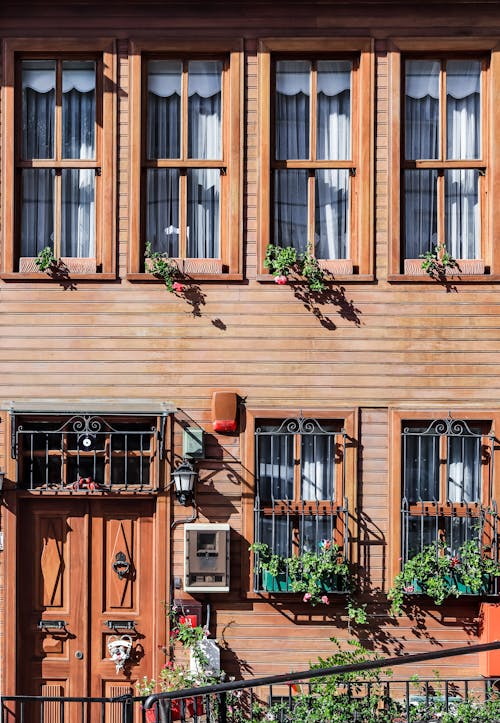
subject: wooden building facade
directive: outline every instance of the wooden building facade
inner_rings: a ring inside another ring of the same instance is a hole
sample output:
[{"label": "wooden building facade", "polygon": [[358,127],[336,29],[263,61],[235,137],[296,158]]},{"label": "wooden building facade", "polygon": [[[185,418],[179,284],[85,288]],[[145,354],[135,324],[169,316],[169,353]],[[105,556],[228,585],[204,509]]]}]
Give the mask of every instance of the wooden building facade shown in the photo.
[{"label": "wooden building facade", "polygon": [[[500,228],[495,195],[500,192],[500,5],[497,1],[411,2],[256,0],[249,2],[36,2],[4,0],[0,11],[1,80],[0,275],[0,466],[4,473],[1,513],[1,693],[115,695],[131,691],[137,679],[158,674],[168,633],[163,602],[177,599],[200,603],[228,674],[246,677],[299,670],[332,650],[331,636],[356,639],[386,655],[478,642],[480,603],[496,597],[464,597],[438,606],[419,596],[418,615],[391,616],[387,592],[406,552],[439,534],[463,536],[496,507],[500,492],[500,384],[500,263],[496,259]],[[296,594],[262,591],[248,547],[255,540],[297,554],[325,539],[338,541],[356,572],[356,601],[367,606],[368,624],[358,626],[347,619],[344,595],[332,593],[328,604],[313,607]],[[229,530],[229,574],[187,584],[185,538],[193,522],[207,525],[205,532]],[[303,279],[278,284],[264,264],[269,243],[310,251],[330,276],[324,291],[311,290]],[[178,502],[172,488],[172,473],[186,456],[197,470],[195,510]],[[127,625],[134,630],[134,665],[117,673],[106,644]],[[443,245],[457,263],[451,274],[428,276],[419,256]],[[156,254],[178,258],[182,276],[173,292],[150,271]],[[461,675],[478,675],[477,655],[460,662]],[[47,246],[52,251],[45,270],[35,263]],[[456,672],[454,660],[441,666],[444,675]]]}]

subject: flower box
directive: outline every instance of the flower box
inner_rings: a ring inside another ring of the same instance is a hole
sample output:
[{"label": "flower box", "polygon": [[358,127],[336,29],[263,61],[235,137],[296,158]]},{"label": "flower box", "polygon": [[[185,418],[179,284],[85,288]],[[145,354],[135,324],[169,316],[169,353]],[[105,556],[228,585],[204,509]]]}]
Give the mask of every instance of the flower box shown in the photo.
[{"label": "flower box", "polygon": [[[289,577],[283,572],[278,574],[278,576],[275,576],[264,570],[262,572],[262,590],[269,592],[293,592],[292,585]],[[337,592],[345,592],[346,588],[345,581],[341,576],[333,576],[328,583],[324,583],[319,586],[322,592],[326,593]]]},{"label": "flower box", "polygon": [[195,698],[188,698],[184,699],[184,709],[180,699],[174,699],[170,701],[170,716],[168,710],[167,703],[160,701],[155,703],[152,708],[145,711],[145,717],[146,723],[169,723],[170,721],[187,720],[193,717],[195,713],[195,705],[196,707],[196,715],[200,716],[204,714],[203,698],[200,696]]},{"label": "flower box", "polygon": [[[445,579],[450,589],[453,587],[457,589],[461,596],[464,595],[479,595],[488,594],[490,587],[490,580],[488,576],[484,578],[480,590],[474,591],[466,585],[458,578],[454,576],[446,575]],[[405,590],[405,594],[423,595],[427,594],[425,586],[421,584],[418,580],[413,580],[412,583],[413,590],[409,591]]]},{"label": "flower box", "polygon": [[[70,257],[62,257],[58,269],[60,271],[66,270],[71,273],[77,274],[96,273],[96,258]],[[19,262],[19,273],[42,273],[36,264],[38,257],[20,257]]]},{"label": "flower box", "polygon": [[[180,276],[189,276],[193,274],[222,274],[223,270],[223,264],[221,259],[203,258],[192,258],[188,259],[174,258],[168,259],[176,264]],[[145,262],[145,271],[151,274],[151,269],[153,262],[152,258],[146,257]]]},{"label": "flower box", "polygon": [[[485,270],[484,260],[478,259],[456,259],[457,267],[449,268],[444,269],[444,275],[449,276],[474,275],[480,275],[484,274]],[[411,276],[426,276],[429,274],[421,267],[425,259],[420,258],[416,259],[404,259],[404,274]]]}]

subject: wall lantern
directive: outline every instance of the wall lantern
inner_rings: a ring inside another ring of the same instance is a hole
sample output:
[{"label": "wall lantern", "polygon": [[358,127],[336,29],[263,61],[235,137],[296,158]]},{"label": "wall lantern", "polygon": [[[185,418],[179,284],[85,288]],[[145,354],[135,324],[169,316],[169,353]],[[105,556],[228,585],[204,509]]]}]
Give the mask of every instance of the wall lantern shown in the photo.
[{"label": "wall lantern", "polygon": [[198,475],[192,465],[188,460],[184,459],[178,467],[171,474],[173,481],[175,492],[179,501],[182,505],[186,505],[192,496],[194,489],[194,485]]}]

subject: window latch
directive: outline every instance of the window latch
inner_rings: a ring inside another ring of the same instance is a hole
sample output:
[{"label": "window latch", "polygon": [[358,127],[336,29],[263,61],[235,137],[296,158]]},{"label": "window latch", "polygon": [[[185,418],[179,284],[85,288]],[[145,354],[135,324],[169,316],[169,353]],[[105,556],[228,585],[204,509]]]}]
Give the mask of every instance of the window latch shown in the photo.
[{"label": "window latch", "polygon": [[227,171],[226,167],[220,167],[220,174],[221,176],[225,176],[227,175]]},{"label": "window latch", "polygon": [[357,168],[353,167],[349,169],[349,173],[351,177],[355,177],[356,175],[356,169]]},{"label": "window latch", "polygon": [[101,176],[102,174],[102,168],[100,167],[96,167],[95,170],[95,175],[97,176]]}]

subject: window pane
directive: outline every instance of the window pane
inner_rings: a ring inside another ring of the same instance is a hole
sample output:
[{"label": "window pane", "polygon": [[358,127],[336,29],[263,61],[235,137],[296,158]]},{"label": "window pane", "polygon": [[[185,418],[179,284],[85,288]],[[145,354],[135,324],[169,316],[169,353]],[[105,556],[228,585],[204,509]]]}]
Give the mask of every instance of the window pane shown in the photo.
[{"label": "window pane", "polygon": [[408,520],[408,537],[406,554],[403,559],[410,559],[420,552],[423,547],[431,544],[439,539],[439,517],[410,517]]},{"label": "window pane", "polygon": [[335,436],[323,435],[303,435],[301,445],[302,472],[301,477],[301,500],[334,500],[334,472],[336,452],[335,441]]},{"label": "window pane", "polygon": [[187,256],[191,258],[220,258],[220,169],[189,169],[187,173],[188,192],[187,205]]},{"label": "window pane", "polygon": [[161,61],[149,61],[148,66],[147,136],[147,157],[151,159],[160,158],[180,158],[181,120],[181,94],[182,62],[177,60],[163,60]]},{"label": "window pane", "polygon": [[447,481],[447,497],[452,502],[465,502],[480,501],[481,497],[481,437],[473,438],[465,437],[449,437],[448,446],[449,477]]},{"label": "window pane", "polygon": [[21,215],[21,256],[34,257],[47,245],[53,248],[54,238],[54,171],[50,169],[23,169],[21,177],[21,196],[22,200]]},{"label": "window pane", "polygon": [[268,545],[273,553],[287,557],[292,556],[292,547],[291,543],[292,537],[292,532],[291,519],[286,515],[281,517],[261,517],[260,522],[261,527],[260,536],[260,541]]},{"label": "window pane", "polygon": [[189,61],[188,69],[188,157],[200,159],[222,159],[221,125],[222,61]]},{"label": "window pane", "polygon": [[439,159],[439,91],[440,63],[436,61],[411,60],[406,62],[405,67],[405,159]]},{"label": "window pane", "polygon": [[446,549],[447,553],[453,555],[457,554],[460,547],[464,542],[471,540],[477,540],[479,537],[479,518],[474,518],[453,517],[449,518],[445,518],[445,531]]},{"label": "window pane", "polygon": [[277,61],[276,66],[276,102],[275,117],[276,147],[275,156],[277,160],[292,159],[308,159],[310,155],[309,139],[310,131],[310,83],[311,63],[307,61]]},{"label": "window pane", "polygon": [[95,257],[95,169],[62,169],[62,210],[61,241],[61,255],[68,257]]},{"label": "window pane", "polygon": [[317,258],[326,259],[344,259],[349,257],[349,172],[346,168],[341,170],[331,169],[316,170],[315,178],[315,253]]},{"label": "window pane", "polygon": [[447,159],[477,159],[481,157],[481,123],[480,108],[481,104],[480,89],[481,63],[477,61],[463,60],[453,60],[446,64],[447,121]]},{"label": "window pane", "polygon": [[308,210],[307,206],[308,190],[308,172],[304,170],[276,170],[274,174],[274,243],[283,246],[292,246],[303,252],[307,249],[308,235]]},{"label": "window pane", "polygon": [[405,258],[416,258],[434,248],[437,242],[437,172],[433,170],[405,170],[404,175],[404,240]]},{"label": "window pane", "polygon": [[422,500],[427,501],[439,500],[439,437],[431,435],[419,435],[416,428],[414,434],[404,436],[404,480],[403,495],[409,503],[415,503]]},{"label": "window pane", "polygon": [[317,158],[331,160],[347,160],[351,158],[350,144],[351,140],[350,124],[351,120],[351,93],[350,88],[352,63],[348,61],[317,61]]},{"label": "window pane", "polygon": [[455,169],[445,171],[445,228],[447,248],[454,258],[472,259],[481,257],[480,246],[480,216],[479,193],[479,171],[472,169]]},{"label": "window pane", "polygon": [[257,437],[258,493],[261,501],[284,500],[293,500],[294,495],[293,486],[294,463],[293,446],[294,440],[293,435],[260,435]]},{"label": "window pane", "polygon": [[45,61],[22,61],[22,159],[45,159],[54,157],[55,85],[56,76],[55,61],[43,60]]},{"label": "window pane", "polygon": [[91,61],[81,62],[70,62],[64,61],[62,69],[62,158],[95,159],[95,109],[96,87],[96,71],[95,62]]},{"label": "window pane", "polygon": [[175,169],[147,169],[146,206],[146,241],[150,242],[154,251],[167,254],[172,257],[179,257],[179,171]]},{"label": "window pane", "polygon": [[319,552],[319,543],[323,540],[331,540],[333,537],[333,533],[335,522],[335,516],[316,515],[315,516],[305,517],[301,518],[300,525],[300,552]]}]

